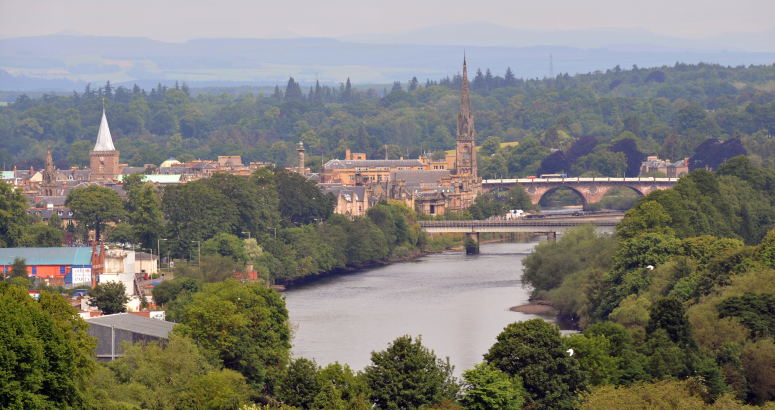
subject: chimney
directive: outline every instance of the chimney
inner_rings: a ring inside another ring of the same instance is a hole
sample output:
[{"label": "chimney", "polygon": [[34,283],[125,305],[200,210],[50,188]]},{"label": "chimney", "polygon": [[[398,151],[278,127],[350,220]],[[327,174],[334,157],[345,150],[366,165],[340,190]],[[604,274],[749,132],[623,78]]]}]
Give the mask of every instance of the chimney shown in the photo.
[{"label": "chimney", "polygon": [[403,160],[404,159],[402,155],[400,158],[400,160]]},{"label": "chimney", "polygon": [[352,160],[351,151],[350,149],[346,149],[346,155],[345,160],[347,161]]},{"label": "chimney", "polygon": [[252,272],[254,267],[253,263],[247,263],[246,266],[246,271],[248,272]]}]

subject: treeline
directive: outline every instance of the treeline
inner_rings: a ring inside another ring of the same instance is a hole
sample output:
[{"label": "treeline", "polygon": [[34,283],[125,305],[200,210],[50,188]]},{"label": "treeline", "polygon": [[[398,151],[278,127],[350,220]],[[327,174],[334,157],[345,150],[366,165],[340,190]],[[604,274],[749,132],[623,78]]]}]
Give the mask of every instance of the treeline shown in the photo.
[{"label": "treeline", "polygon": [[[699,382],[706,401],[712,402],[726,393],[752,405],[762,405],[775,399],[775,365],[770,352],[775,351],[770,318],[775,299],[772,274],[775,231],[775,171],[754,166],[749,158],[740,155],[719,166],[715,174],[699,168],[683,178],[672,190],[653,192],[640,199],[626,214],[613,236],[597,235],[591,226],[570,231],[555,243],[541,244],[524,262],[523,282],[534,288],[532,298],[551,300],[562,315],[577,321],[585,331],[580,340],[579,361],[596,367],[593,383],[600,386],[614,386],[654,380],[687,380],[691,383]],[[617,395],[614,390],[602,389],[611,400]],[[649,394],[639,388],[639,394]]]},{"label": "treeline", "polygon": [[426,249],[443,250],[462,243],[462,235],[437,235],[432,241],[415,221],[425,218],[398,201],[383,201],[368,210],[365,217],[349,217],[333,213],[335,199],[331,194],[323,195],[314,183],[301,175],[272,167],[259,169],[249,178],[227,174],[215,174],[210,178],[158,189],[145,181],[145,176],[138,173],[126,176],[123,183],[128,199],[122,200],[113,190],[95,185],[72,190],[65,201],[78,224],[63,226],[57,217],[45,223],[27,215],[25,197],[9,184],[0,182],[5,201],[0,203],[0,210],[10,217],[0,220],[0,244],[6,247],[34,247],[61,246],[62,242],[89,241],[89,230],[94,231],[96,240],[149,248],[181,260],[197,260],[200,256],[225,258],[231,262],[209,263],[218,272],[202,273],[223,280],[222,272],[244,271],[245,265],[250,262],[264,280],[284,282],[345,268],[414,255]]},{"label": "treeline", "polygon": [[[459,76],[437,82],[410,80],[408,87],[397,84],[390,90],[357,90],[348,82],[335,87],[317,85],[304,91],[292,78],[271,95],[198,94],[195,99],[185,84],[168,88],[160,85],[148,92],[139,88],[112,87],[108,84],[68,96],[48,95],[34,100],[24,96],[0,110],[0,159],[9,167],[41,169],[49,142],[58,167],[88,166],[88,152],[96,139],[103,102],[122,161],[134,166],[158,164],[172,156],[186,162],[197,158],[214,159],[220,155],[241,155],[244,161],[266,161],[282,165],[293,165],[296,143],[303,141],[308,150],[310,168],[317,171],[322,159],[342,158],[347,148],[383,159],[385,144],[390,158],[419,156],[424,152],[453,149],[459,103]],[[479,162],[482,175],[508,177],[534,175],[552,148],[567,152],[575,138],[585,135],[595,135],[602,151],[624,137],[633,139],[641,153],[674,160],[693,156],[696,148],[710,137],[722,141],[737,137],[757,164],[775,157],[775,145],[769,137],[775,127],[774,93],[767,84],[775,79],[775,68],[768,66],[730,67],[708,64],[689,65],[677,64],[673,67],[620,69],[571,76],[564,74],[552,79],[518,79],[508,72],[502,77],[480,72],[470,79],[479,145],[492,137],[504,142],[536,140],[543,149],[493,148]],[[587,159],[577,172],[608,172],[620,162],[617,158],[604,158],[609,165],[596,167],[598,157]]]}]

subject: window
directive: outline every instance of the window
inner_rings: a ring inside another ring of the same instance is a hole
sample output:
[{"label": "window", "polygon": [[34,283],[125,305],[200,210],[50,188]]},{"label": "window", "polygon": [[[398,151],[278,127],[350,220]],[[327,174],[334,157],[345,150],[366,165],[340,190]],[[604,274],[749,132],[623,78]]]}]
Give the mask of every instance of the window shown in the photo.
[{"label": "window", "polygon": [[38,267],[34,266],[32,268],[32,275],[35,276],[37,275],[37,268]]},{"label": "window", "polygon": [[66,274],[65,269],[65,267],[64,266],[60,266],[60,275],[64,276]]},{"label": "window", "polygon": [[355,179],[354,175],[350,175],[349,178],[350,181],[354,181]]},{"label": "window", "polygon": [[444,170],[444,166],[442,164],[440,167],[441,170]]},{"label": "window", "polygon": [[418,166],[418,170],[423,170],[423,166]]},{"label": "window", "polygon": [[62,215],[64,213],[61,211],[57,211],[58,216],[59,215]]}]

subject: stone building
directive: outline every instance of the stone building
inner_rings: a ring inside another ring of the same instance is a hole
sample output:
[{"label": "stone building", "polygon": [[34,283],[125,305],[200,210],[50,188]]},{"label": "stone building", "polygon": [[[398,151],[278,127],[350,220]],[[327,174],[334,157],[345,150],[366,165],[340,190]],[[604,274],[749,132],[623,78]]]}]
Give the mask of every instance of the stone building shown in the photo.
[{"label": "stone building", "polygon": [[90,152],[90,168],[92,181],[102,181],[115,180],[120,173],[119,164],[119,151],[115,149],[104,110],[94,150]]},{"label": "stone building", "polygon": [[688,158],[671,163],[669,159],[661,160],[656,156],[648,156],[646,161],[642,163],[639,176],[653,172],[661,172],[667,175],[668,178],[677,178],[689,173],[688,163],[690,158]]},{"label": "stone building", "polygon": [[[442,214],[448,211],[460,211],[472,205],[476,197],[482,194],[481,178],[477,176],[477,170],[474,117],[471,108],[466,62],[464,57],[460,112],[458,116],[455,154],[434,161],[430,155],[421,156],[417,159],[381,160],[367,160],[364,153],[352,153],[348,149],[344,160],[333,159],[324,165],[320,175],[321,187],[331,184],[340,184],[347,187],[367,186],[369,189],[365,191],[370,200],[363,200],[366,207],[382,199],[400,200],[416,211],[429,214]],[[349,209],[346,200],[340,200],[342,206],[336,209]]]},{"label": "stone building", "polygon": [[39,191],[41,196],[53,196],[58,195],[57,182],[57,176],[54,167],[51,152],[50,143],[48,147],[46,160],[44,169],[42,173],[42,178]]}]

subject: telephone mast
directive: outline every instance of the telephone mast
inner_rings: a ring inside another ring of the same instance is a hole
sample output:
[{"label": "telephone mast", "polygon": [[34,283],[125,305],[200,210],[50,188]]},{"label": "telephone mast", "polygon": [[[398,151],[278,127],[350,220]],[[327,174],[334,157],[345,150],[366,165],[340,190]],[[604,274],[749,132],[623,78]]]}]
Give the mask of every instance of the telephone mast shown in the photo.
[{"label": "telephone mast", "polygon": [[550,78],[553,79],[554,79],[553,68],[553,57],[551,53],[550,56]]}]

